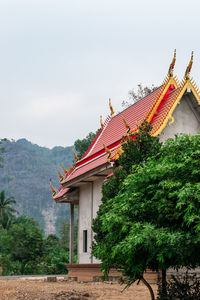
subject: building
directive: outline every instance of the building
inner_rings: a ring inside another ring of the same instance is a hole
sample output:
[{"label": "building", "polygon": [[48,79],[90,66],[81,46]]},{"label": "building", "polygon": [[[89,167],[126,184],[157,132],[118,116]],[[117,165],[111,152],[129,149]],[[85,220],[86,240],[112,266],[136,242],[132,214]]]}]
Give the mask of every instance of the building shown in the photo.
[{"label": "building", "polygon": [[[70,244],[70,253],[69,276],[76,277],[80,280],[91,280],[94,275],[100,275],[99,261],[95,258],[91,256],[91,245],[93,238],[93,233],[91,229],[92,221],[95,217],[101,202],[101,188],[104,181],[112,172],[115,162],[120,155],[122,138],[131,132],[134,133],[138,124],[146,120],[152,124],[152,128],[151,135],[160,137],[161,142],[179,133],[184,133],[193,135],[200,131],[200,95],[199,90],[193,79],[190,78],[190,73],[193,62],[193,52],[183,79],[180,83],[177,78],[173,73],[176,57],[176,51],[175,53],[167,75],[163,83],[155,91],[116,115],[110,102],[111,115],[103,123],[101,118],[101,128],[89,148],[79,161],[75,155],[77,160],[75,165],[68,171],[62,166],[65,173],[64,177],[59,171],[60,181],[62,186],[58,193],[52,187],[53,195],[53,199],[58,203],[70,203],[71,209]],[[78,239],[78,264],[73,264],[73,250],[74,230],[73,225],[74,221],[74,204],[78,204],[79,210]]]}]

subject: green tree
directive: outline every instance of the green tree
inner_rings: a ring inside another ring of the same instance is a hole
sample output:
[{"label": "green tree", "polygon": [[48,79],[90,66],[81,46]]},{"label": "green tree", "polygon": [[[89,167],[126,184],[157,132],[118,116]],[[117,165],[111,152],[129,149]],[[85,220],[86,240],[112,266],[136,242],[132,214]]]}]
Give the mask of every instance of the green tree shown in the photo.
[{"label": "green tree", "polygon": [[[117,242],[118,236],[113,233],[113,240],[107,243],[104,243],[105,239],[109,233],[105,228],[103,224],[104,216],[112,210],[112,204],[111,200],[116,196],[117,196],[123,185],[124,180],[128,175],[137,172],[137,167],[140,163],[144,163],[149,157],[155,155],[160,151],[161,145],[158,138],[154,137],[150,135],[152,128],[151,124],[144,122],[138,129],[134,136],[130,136],[123,144],[123,148],[124,152],[120,157],[114,170],[113,175],[107,182],[103,184],[102,191],[102,204],[99,209],[97,216],[93,223],[93,229],[95,233],[95,242],[93,245],[93,252],[94,256],[99,257],[102,261],[102,269],[106,277],[109,271],[109,270],[113,265],[113,261],[107,253],[111,253],[113,245]],[[116,227],[116,232],[119,229]]]},{"label": "green tree", "polygon": [[[133,166],[133,172],[122,183],[119,190],[118,195],[108,200],[101,205],[97,218],[94,223],[94,231],[97,233],[95,237],[95,242],[93,246],[93,254],[100,259],[101,258],[104,271],[108,272],[111,267],[120,268],[129,285],[138,279],[143,280],[144,271],[148,268],[155,270],[162,269],[162,292],[166,295],[166,271],[169,267],[180,268],[184,266],[190,268],[194,268],[200,265],[200,182],[199,178],[200,162],[200,134],[194,136],[181,135],[174,140],[169,139],[156,155],[149,157],[144,161],[138,165]],[[101,225],[100,230],[96,227],[97,223]],[[150,287],[152,299],[154,299],[154,295]]]},{"label": "green tree", "polygon": [[96,135],[96,133],[91,132],[85,137],[87,138],[85,138],[81,140],[82,139],[77,139],[74,144],[75,148],[77,152],[77,154],[80,160],[81,156],[82,157],[89,147],[94,139]]},{"label": "green tree", "polygon": [[16,221],[11,227],[8,231],[9,235],[14,239],[11,245],[10,253],[13,261],[17,261],[21,262],[21,274],[34,274],[36,271],[36,264],[37,258],[43,255],[44,248],[43,245],[43,234],[41,230],[37,225],[35,221],[29,217],[19,217]]},{"label": "green tree", "polygon": [[12,221],[14,218],[14,214],[18,212],[13,208],[14,203],[15,205],[16,203],[16,202],[13,197],[10,197],[6,198],[5,195],[5,191],[1,191],[0,194],[0,225],[4,228],[8,228],[12,222]]}]

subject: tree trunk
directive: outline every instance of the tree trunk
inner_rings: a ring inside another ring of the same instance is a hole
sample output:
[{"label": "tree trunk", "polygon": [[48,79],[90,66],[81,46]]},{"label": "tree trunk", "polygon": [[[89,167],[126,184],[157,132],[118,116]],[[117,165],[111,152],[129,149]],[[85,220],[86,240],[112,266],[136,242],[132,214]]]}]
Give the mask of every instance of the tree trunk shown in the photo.
[{"label": "tree trunk", "polygon": [[151,300],[155,300],[155,296],[152,288],[148,282],[142,277],[141,280],[147,287],[149,290],[151,296]]},{"label": "tree trunk", "polygon": [[167,287],[166,274],[166,270],[165,269],[163,270],[162,268],[162,280],[161,278],[162,282],[161,280],[162,286],[162,295],[165,296],[167,295]]}]

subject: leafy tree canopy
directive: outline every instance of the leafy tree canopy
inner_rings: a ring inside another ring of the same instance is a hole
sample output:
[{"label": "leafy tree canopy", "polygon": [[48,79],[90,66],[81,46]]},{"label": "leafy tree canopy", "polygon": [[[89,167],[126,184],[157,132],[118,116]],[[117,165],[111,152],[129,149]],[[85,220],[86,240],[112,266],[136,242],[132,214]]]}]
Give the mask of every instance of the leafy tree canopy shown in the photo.
[{"label": "leafy tree canopy", "polygon": [[[93,254],[102,260],[103,269],[107,273],[111,267],[120,268],[129,283],[141,278],[147,267],[153,270],[165,270],[170,267],[179,268],[184,266],[193,268],[200,265],[200,184],[199,180],[200,160],[200,133],[195,136],[182,135],[174,140],[170,139],[161,147],[157,154],[149,153],[148,157],[142,158],[140,163],[133,160],[132,172],[122,181],[116,195],[111,198],[105,196],[110,182],[106,183],[103,188],[103,197],[104,201],[100,208],[97,218],[94,222],[95,240],[93,247]],[[124,169],[123,162],[123,158],[129,152],[135,152],[135,147],[127,143],[122,159],[122,170]],[[142,140],[141,146],[147,143]]]},{"label": "leafy tree canopy", "polygon": [[80,159],[87,150],[91,144],[94,139],[96,135],[96,133],[91,132],[85,137],[87,138],[85,138],[81,140],[82,139],[77,139],[74,144],[75,148],[77,152],[77,154],[79,158]]},{"label": "leafy tree canopy", "polygon": [[14,203],[15,205],[16,203],[16,202],[13,197],[10,197],[6,198],[5,193],[5,191],[1,191],[0,194],[0,227],[7,228],[10,226],[13,221],[15,217],[15,215],[14,214],[18,212],[13,208]]}]

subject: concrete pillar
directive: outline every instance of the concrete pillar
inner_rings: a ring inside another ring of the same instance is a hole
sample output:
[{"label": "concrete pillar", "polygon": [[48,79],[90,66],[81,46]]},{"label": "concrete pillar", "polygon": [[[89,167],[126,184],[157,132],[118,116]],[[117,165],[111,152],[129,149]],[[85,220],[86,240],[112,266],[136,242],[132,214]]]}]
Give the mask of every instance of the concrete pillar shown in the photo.
[{"label": "concrete pillar", "polygon": [[70,203],[70,244],[69,251],[70,249],[69,262],[71,264],[73,264],[74,258],[74,204],[72,203]]}]

